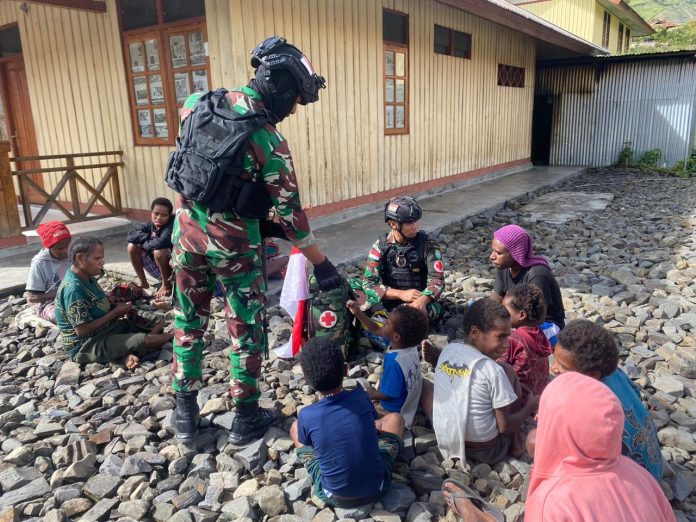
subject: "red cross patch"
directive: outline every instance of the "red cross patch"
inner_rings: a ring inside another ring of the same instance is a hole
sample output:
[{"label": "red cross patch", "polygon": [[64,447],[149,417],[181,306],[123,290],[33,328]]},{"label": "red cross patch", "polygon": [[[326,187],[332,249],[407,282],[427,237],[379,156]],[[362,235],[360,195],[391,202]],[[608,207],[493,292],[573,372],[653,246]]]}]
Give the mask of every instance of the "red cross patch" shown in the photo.
[{"label": "red cross patch", "polygon": [[337,316],[333,311],[327,310],[322,313],[319,318],[319,321],[322,326],[326,328],[331,328],[336,324],[337,320]]},{"label": "red cross patch", "polygon": [[438,260],[434,262],[433,266],[435,271],[438,272],[443,272],[443,265],[442,261]]}]

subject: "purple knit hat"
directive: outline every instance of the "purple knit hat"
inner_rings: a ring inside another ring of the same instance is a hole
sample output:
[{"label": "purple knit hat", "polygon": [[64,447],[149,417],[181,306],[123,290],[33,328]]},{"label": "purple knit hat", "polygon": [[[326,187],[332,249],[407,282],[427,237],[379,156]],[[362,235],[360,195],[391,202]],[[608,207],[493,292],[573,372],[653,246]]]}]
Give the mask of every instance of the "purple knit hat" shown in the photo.
[{"label": "purple knit hat", "polygon": [[534,256],[533,247],[533,241],[528,232],[518,225],[511,224],[503,227],[494,232],[493,237],[502,243],[510,253],[512,257],[520,266],[525,268],[537,265],[542,265],[550,268],[548,263],[544,257],[538,256]]}]

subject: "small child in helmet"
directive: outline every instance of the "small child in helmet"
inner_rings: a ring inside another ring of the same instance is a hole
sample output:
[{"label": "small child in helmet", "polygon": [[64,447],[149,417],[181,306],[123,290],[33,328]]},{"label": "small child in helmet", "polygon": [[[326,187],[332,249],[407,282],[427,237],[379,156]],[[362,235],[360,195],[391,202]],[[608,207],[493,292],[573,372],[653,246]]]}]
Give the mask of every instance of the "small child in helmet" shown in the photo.
[{"label": "small child in helmet", "polygon": [[[398,196],[387,201],[385,205],[385,221],[391,230],[375,241],[370,250],[362,279],[359,284],[365,295],[366,302],[370,307],[368,315],[383,326],[387,314],[399,305],[405,303],[418,309],[427,314],[431,322],[437,320],[443,309],[438,301],[444,289],[444,271],[442,254],[438,243],[421,230],[419,225],[422,214],[421,205],[411,196]],[[388,346],[388,340],[376,338],[373,334],[367,333],[373,344]]]}]

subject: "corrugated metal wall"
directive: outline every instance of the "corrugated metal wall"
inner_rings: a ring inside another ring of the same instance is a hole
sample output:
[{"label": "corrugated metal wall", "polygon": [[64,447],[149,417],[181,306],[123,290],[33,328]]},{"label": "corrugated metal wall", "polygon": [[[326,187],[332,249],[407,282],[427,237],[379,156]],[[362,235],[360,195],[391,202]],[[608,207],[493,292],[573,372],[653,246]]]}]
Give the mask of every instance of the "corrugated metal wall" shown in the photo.
[{"label": "corrugated metal wall", "polygon": [[[296,115],[279,125],[291,145],[305,206],[317,206],[370,195],[377,192],[528,158],[531,145],[531,120],[535,72],[535,44],[533,38],[430,0],[206,0],[206,6],[212,85],[236,86],[250,78],[249,51],[268,34],[282,34],[306,52],[328,83],[319,103],[299,108]],[[48,154],[123,149],[125,166],[122,186],[125,207],[147,209],[152,198],[171,194],[162,178],[169,147],[134,146],[125,74],[114,0],[107,0],[107,14],[97,14],[33,4],[26,15],[19,10],[20,1],[0,1],[0,26],[17,20],[19,24],[40,154]],[[384,136],[382,6],[409,14],[409,48],[410,134],[397,136]],[[471,61],[433,53],[433,24],[471,33],[473,42]],[[497,86],[497,63],[526,68],[526,84],[523,89]]]},{"label": "corrugated metal wall", "polygon": [[694,145],[694,127],[696,120],[696,62],[693,57],[682,56],[642,61],[600,63],[589,66],[563,66],[539,69],[536,94],[554,96],[554,118],[550,162],[554,165],[578,165],[603,166],[614,164],[626,142],[630,142],[637,156],[650,149],[659,148],[664,153],[660,163],[670,167],[687,156]]}]

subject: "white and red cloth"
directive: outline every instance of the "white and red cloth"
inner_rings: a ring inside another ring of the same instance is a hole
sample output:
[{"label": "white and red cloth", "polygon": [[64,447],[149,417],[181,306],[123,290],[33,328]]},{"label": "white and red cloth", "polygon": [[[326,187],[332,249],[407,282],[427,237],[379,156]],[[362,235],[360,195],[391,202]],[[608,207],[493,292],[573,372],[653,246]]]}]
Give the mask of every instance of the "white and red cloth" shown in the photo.
[{"label": "white and red cloth", "polygon": [[305,305],[309,292],[307,274],[307,260],[300,250],[293,246],[288,263],[280,299],[280,305],[294,320],[293,328],[290,339],[287,343],[275,349],[276,355],[281,358],[292,358],[298,353],[305,341],[302,335],[302,329],[304,321]]}]

